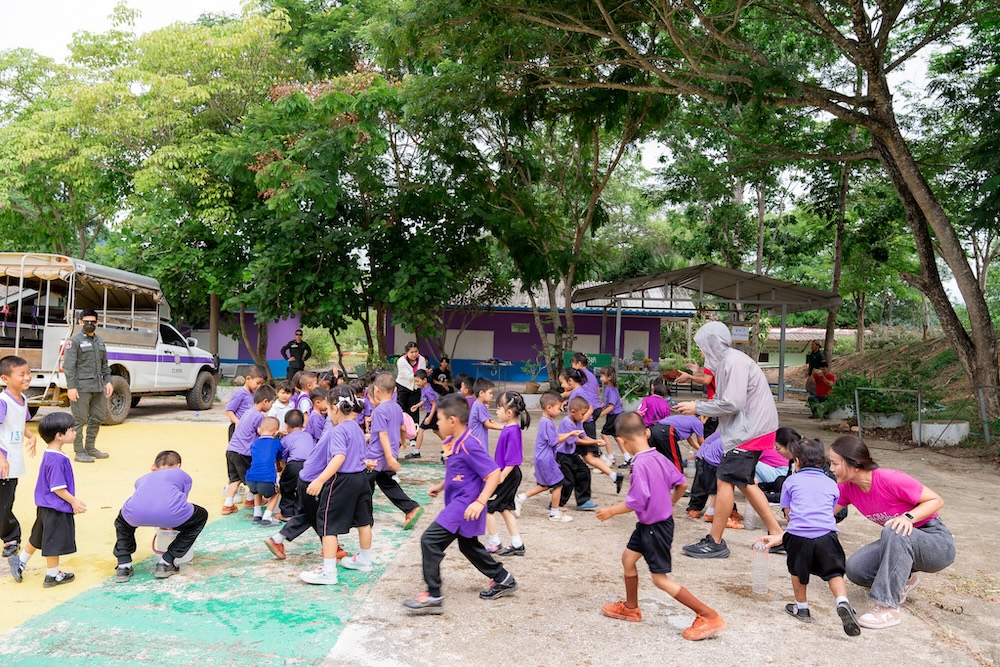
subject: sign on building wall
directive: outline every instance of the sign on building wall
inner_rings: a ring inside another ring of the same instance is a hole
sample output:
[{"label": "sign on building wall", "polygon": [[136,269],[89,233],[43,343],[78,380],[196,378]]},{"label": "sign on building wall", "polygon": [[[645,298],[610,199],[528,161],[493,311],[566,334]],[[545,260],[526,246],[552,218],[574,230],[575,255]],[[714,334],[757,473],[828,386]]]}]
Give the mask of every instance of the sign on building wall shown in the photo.
[{"label": "sign on building wall", "polygon": [[750,339],[750,327],[743,325],[733,325],[730,327],[731,331],[732,341],[735,343],[748,343]]}]

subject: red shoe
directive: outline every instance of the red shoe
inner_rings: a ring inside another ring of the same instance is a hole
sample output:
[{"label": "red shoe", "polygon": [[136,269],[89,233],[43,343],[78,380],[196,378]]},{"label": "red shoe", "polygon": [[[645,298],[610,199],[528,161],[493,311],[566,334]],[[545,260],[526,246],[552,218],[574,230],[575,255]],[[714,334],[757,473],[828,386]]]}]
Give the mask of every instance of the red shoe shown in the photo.
[{"label": "red shoe", "polygon": [[730,517],[738,522],[742,522],[744,518],[738,511],[734,508],[731,513]]},{"label": "red shoe", "polygon": [[633,622],[642,622],[642,611],[637,607],[633,609],[626,606],[624,601],[617,601],[617,602],[606,604],[601,607],[602,614],[608,617]]},{"label": "red shoe", "polygon": [[745,528],[744,524],[732,517],[727,519],[727,523],[726,528],[731,529],[739,530]]},{"label": "red shoe", "polygon": [[228,506],[224,505],[221,510],[222,515],[226,515],[235,513],[239,511],[239,508],[234,505]]},{"label": "red shoe", "polygon": [[255,506],[254,502],[251,498],[250,500],[244,500],[243,506],[249,509],[253,509]]},{"label": "red shoe", "polygon": [[284,545],[280,543],[274,542],[272,538],[267,538],[264,542],[267,547],[276,558],[280,560],[285,560],[286,556],[285,552]]},{"label": "red shoe", "polygon": [[701,518],[701,512],[697,510],[688,510],[687,514],[688,518],[696,520],[700,518]]},{"label": "red shoe", "polygon": [[686,640],[697,641],[709,638],[714,636],[726,628],[725,620],[718,613],[715,618],[710,619],[700,615],[696,616],[695,620],[691,626],[683,631],[682,635]]},{"label": "red shoe", "polygon": [[350,553],[342,549],[343,548],[338,548],[338,553],[337,551],[336,559],[339,560],[344,558],[348,558],[352,555]]}]

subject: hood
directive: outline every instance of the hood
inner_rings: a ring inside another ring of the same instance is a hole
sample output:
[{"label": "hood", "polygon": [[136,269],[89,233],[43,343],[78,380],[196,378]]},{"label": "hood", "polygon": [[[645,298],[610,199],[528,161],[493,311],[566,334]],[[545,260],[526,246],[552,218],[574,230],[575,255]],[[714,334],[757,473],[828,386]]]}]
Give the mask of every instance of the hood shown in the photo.
[{"label": "hood", "polygon": [[732,345],[732,340],[730,331],[726,325],[720,322],[713,321],[705,324],[696,331],[694,339],[705,358],[705,366],[715,371],[719,370],[719,363],[723,355]]}]

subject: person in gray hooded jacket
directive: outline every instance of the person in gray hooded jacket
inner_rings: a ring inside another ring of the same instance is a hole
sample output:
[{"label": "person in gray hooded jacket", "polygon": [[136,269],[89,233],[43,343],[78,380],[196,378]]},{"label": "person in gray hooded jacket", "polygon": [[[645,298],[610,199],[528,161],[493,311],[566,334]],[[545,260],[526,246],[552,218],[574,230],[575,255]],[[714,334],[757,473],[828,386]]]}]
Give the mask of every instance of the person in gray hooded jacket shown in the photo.
[{"label": "person in gray hooded jacket", "polygon": [[725,558],[731,553],[722,538],[734,499],[734,487],[739,487],[751,505],[763,520],[770,534],[779,534],[781,530],[769,508],[766,496],[755,484],[754,469],[762,451],[767,448],[773,448],[778,424],[777,410],[766,377],[754,360],[742,352],[731,347],[732,339],[728,327],[720,322],[709,322],[702,326],[695,335],[695,341],[705,358],[705,365],[713,370],[716,379],[717,391],[715,399],[707,401],[691,401],[678,403],[675,409],[678,414],[713,416],[718,417],[724,453],[717,472],[718,485],[715,500],[716,513],[710,533],[698,543],[686,546],[682,550],[686,555],[696,558]]}]

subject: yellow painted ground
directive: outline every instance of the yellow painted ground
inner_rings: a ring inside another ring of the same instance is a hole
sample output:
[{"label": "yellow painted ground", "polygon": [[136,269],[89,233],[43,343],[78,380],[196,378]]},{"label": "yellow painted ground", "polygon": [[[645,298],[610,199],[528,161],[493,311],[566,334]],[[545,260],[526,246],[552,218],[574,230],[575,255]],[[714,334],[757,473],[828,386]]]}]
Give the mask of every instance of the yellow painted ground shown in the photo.
[{"label": "yellow painted ground", "polygon": [[[115,540],[114,521],[123,503],[131,494],[135,480],[149,471],[156,453],[164,449],[174,449],[182,454],[184,468],[195,480],[191,500],[209,510],[210,521],[220,517],[222,487],[226,480],[225,450],[227,426],[223,424],[161,423],[129,423],[101,429],[97,444],[98,448],[111,454],[110,458],[90,464],[73,463],[78,497],[87,504],[88,511],[76,518],[78,552],[61,560],[61,568],[76,574],[76,582],[60,587],[44,589],[45,560],[39,552],[32,557],[22,583],[18,584],[9,575],[5,561],[0,572],[0,598],[5,613],[0,616],[0,633],[46,611],[113,575],[116,560],[112,553]],[[38,463],[38,455],[34,459],[28,458],[28,475],[19,481],[14,512],[22,524],[23,542],[26,542],[35,518],[33,499]],[[135,557],[137,563],[151,554],[152,528],[140,528],[137,532],[138,550]],[[37,423],[29,423],[29,429],[36,433]],[[38,437],[39,454],[45,443]]]}]

